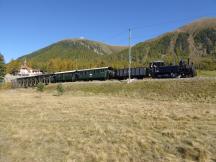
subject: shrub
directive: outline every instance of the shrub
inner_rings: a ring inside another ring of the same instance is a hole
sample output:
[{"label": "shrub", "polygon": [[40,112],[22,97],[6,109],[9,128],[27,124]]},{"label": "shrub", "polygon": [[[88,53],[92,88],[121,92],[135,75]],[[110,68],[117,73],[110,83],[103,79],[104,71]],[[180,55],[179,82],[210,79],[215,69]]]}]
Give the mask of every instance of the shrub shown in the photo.
[{"label": "shrub", "polygon": [[37,91],[42,92],[44,91],[45,85],[44,84],[40,82],[40,83],[37,84]]},{"label": "shrub", "polygon": [[0,81],[0,89],[11,89],[12,88],[12,84],[8,82],[4,83],[5,82],[1,83]]},{"label": "shrub", "polygon": [[58,84],[56,89],[57,91],[57,95],[59,96],[63,94],[65,90],[64,89],[64,88],[62,84]]}]

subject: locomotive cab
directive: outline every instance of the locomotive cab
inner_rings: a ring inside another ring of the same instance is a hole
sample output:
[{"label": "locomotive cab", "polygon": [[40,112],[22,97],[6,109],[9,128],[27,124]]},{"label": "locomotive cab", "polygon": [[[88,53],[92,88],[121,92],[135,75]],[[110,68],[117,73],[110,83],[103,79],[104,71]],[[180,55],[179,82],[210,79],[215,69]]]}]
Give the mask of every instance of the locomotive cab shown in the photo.
[{"label": "locomotive cab", "polygon": [[150,63],[149,67],[152,69],[153,68],[158,67],[165,66],[165,65],[164,61],[153,61],[155,62]]},{"label": "locomotive cab", "polygon": [[179,69],[178,71],[178,66],[174,65],[166,65],[164,61],[155,61],[151,63],[150,64],[150,76],[153,78],[175,78],[180,75],[178,73]]}]

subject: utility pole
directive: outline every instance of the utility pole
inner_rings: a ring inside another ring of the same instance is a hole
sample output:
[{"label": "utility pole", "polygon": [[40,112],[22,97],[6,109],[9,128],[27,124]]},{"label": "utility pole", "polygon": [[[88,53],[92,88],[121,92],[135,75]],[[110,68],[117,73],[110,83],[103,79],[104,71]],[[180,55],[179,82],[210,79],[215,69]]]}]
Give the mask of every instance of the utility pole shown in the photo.
[{"label": "utility pole", "polygon": [[[174,52],[173,53],[173,64],[176,65],[177,54]],[[175,46],[174,42],[173,41],[173,46]]]},{"label": "utility pole", "polygon": [[128,54],[129,60],[129,70],[128,68],[129,79],[128,77],[129,81],[128,81],[130,84],[131,80],[131,30],[129,27],[129,56]]},{"label": "utility pole", "polygon": [[175,66],[176,64],[176,59],[177,55],[173,53],[174,58],[173,63]]},{"label": "utility pole", "polygon": [[78,70],[77,61],[77,57],[75,61],[76,61],[76,70]]}]

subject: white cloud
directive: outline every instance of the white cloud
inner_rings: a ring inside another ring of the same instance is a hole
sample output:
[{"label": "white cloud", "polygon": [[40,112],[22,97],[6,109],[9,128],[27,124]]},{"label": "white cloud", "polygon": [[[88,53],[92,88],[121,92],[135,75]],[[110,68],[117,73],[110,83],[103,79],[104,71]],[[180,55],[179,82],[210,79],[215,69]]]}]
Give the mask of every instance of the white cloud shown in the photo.
[{"label": "white cloud", "polygon": [[80,39],[85,39],[85,37],[81,36]]}]

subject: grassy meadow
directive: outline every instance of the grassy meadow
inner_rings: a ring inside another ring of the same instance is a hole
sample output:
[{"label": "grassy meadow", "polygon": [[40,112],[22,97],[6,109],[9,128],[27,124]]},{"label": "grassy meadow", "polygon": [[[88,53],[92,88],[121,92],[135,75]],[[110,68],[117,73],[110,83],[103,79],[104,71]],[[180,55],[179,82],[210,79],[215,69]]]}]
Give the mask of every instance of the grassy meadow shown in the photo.
[{"label": "grassy meadow", "polygon": [[56,90],[57,84],[52,84],[46,87],[44,92],[37,92],[35,88],[21,89],[8,89],[9,85],[0,90],[0,161],[7,162],[81,162],[113,162],[125,162],[129,161],[138,162],[148,161],[171,162],[195,161],[204,162],[216,162],[216,78],[197,78],[190,79],[169,79],[136,81],[130,84],[125,82],[113,81],[99,82],[101,81],[87,82],[64,83],[63,87],[65,91],[62,95],[58,95]]},{"label": "grassy meadow", "polygon": [[201,77],[216,77],[216,70],[212,71],[204,70],[197,70],[197,75]]}]

